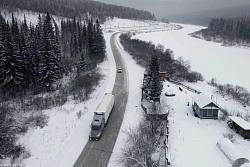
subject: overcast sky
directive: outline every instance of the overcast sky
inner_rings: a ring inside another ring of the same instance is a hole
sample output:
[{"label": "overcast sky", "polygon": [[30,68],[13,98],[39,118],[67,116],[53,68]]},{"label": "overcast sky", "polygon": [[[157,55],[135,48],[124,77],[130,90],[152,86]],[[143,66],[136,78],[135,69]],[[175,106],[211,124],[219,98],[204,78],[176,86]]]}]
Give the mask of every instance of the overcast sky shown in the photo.
[{"label": "overcast sky", "polygon": [[248,4],[250,5],[250,0],[96,0],[104,3],[113,4],[131,7],[138,9],[141,9],[149,11],[153,13],[159,18],[165,17],[166,19],[168,16],[175,15],[183,14],[187,13],[201,11],[205,11],[210,9],[223,8]]}]

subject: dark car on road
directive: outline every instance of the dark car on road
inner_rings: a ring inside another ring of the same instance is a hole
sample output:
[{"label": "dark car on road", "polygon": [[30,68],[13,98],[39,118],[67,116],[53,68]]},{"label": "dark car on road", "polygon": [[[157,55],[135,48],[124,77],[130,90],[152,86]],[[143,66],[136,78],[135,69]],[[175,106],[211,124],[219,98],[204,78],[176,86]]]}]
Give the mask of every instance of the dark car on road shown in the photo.
[{"label": "dark car on road", "polygon": [[118,68],[117,71],[117,73],[122,73],[122,69],[120,68]]}]

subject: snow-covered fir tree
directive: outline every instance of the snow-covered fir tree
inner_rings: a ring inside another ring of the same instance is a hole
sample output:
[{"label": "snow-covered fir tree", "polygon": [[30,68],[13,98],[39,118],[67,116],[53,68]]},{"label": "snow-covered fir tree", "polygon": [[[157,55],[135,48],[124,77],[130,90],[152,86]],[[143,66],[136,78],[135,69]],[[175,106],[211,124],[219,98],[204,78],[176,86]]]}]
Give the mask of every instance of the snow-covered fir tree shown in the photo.
[{"label": "snow-covered fir tree", "polygon": [[14,81],[16,77],[15,74],[16,70],[15,68],[17,67],[15,63],[16,63],[16,52],[15,47],[12,36],[11,37],[11,32],[9,24],[8,23],[4,26],[5,28],[3,32],[5,33],[5,38],[4,42],[5,52],[2,56],[1,61],[2,66],[1,73],[2,71],[1,79],[2,81],[1,86],[4,94],[8,92],[8,93],[12,94],[16,91],[14,91],[16,88],[15,81]]},{"label": "snow-covered fir tree", "polygon": [[160,97],[162,90],[162,84],[159,77],[159,66],[158,59],[157,55],[153,55],[151,59],[151,61],[148,70],[147,77],[144,79],[143,92],[146,96],[146,98],[153,102],[160,101]]},{"label": "snow-covered fir tree", "polygon": [[47,14],[44,21],[43,28],[43,34],[44,32],[42,39],[43,44],[42,53],[43,61],[41,62],[40,71],[40,82],[46,87],[47,91],[50,91],[53,83],[54,82],[58,79],[60,78],[60,71],[58,51],[58,46],[56,38],[54,29],[52,24],[52,20],[48,12]]},{"label": "snow-covered fir tree", "polygon": [[94,38],[93,49],[94,55],[99,61],[103,61],[103,60],[105,53],[106,46],[105,45],[105,41],[103,35],[103,33],[101,29],[100,24],[98,20],[96,20],[96,22],[94,26]]}]

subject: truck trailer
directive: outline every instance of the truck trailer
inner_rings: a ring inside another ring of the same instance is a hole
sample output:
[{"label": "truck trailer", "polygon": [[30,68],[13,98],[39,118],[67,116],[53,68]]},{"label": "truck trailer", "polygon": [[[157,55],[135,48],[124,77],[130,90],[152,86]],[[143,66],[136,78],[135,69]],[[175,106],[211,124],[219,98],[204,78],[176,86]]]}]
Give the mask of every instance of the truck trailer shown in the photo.
[{"label": "truck trailer", "polygon": [[107,123],[113,107],[114,105],[114,95],[113,95],[110,93],[106,93],[98,106],[95,112],[94,111],[94,116],[91,125],[91,129],[89,137],[89,140],[98,140],[101,138],[104,128]]}]

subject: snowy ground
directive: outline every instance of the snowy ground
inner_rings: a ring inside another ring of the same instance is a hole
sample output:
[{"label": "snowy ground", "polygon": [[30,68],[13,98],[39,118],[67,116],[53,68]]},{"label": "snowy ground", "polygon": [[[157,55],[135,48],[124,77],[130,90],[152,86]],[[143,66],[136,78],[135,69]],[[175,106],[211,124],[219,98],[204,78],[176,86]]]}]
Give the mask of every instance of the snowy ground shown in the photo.
[{"label": "snowy ground", "polygon": [[151,41],[155,44],[162,44],[165,48],[169,48],[174,51],[175,57],[183,57],[187,61],[191,63],[192,70],[202,73],[202,74],[208,82],[215,77],[222,84],[230,84],[237,85],[245,87],[250,91],[250,79],[249,75],[250,69],[250,49],[245,49],[234,47],[222,47],[220,43],[215,43],[211,41],[210,42],[192,37],[187,34],[200,30],[206,27],[187,25],[182,25],[183,29],[176,31],[169,31],[150,33],[145,34],[145,33],[138,34],[134,37],[147,41]]},{"label": "snowy ground", "polygon": [[[244,140],[241,136],[237,134],[228,127],[225,121],[215,120],[204,120],[194,117],[191,106],[187,106],[187,102],[192,103],[192,97],[196,97],[196,94],[184,89],[183,93],[179,90],[179,86],[174,85],[170,83],[166,83],[164,87],[164,93],[170,90],[177,95],[173,97],[168,97],[167,101],[173,110],[169,119],[169,125],[170,129],[169,136],[169,144],[168,142],[171,166],[176,167],[188,166],[197,167],[201,166],[204,167],[218,166],[219,167],[227,167],[231,165],[228,160],[225,156],[216,146],[217,142],[223,138],[223,134],[231,133],[234,134],[235,141],[234,144],[239,150],[246,158],[250,159],[250,141]],[[223,97],[219,95],[214,94],[215,88],[208,85],[204,82],[189,85],[196,88],[201,91],[208,96],[208,97],[212,95],[217,96],[217,102],[222,106],[226,106],[231,109],[238,109],[242,112],[243,107],[232,100],[228,97]],[[169,84],[169,87],[165,86]],[[248,112],[250,111],[248,106]]]},{"label": "snowy ground", "polygon": [[145,33],[158,32],[169,31],[177,29],[178,29],[181,27],[177,24],[168,24],[159,22],[151,21],[136,21],[134,20],[122,19],[115,18],[111,20],[107,20],[104,25],[102,25],[104,32],[115,32],[113,31],[125,32],[127,31],[137,33]]}]

